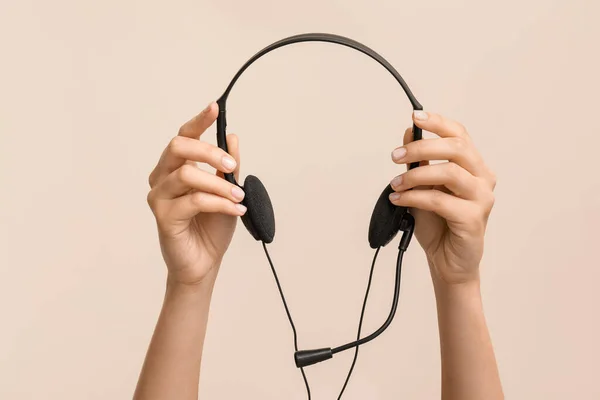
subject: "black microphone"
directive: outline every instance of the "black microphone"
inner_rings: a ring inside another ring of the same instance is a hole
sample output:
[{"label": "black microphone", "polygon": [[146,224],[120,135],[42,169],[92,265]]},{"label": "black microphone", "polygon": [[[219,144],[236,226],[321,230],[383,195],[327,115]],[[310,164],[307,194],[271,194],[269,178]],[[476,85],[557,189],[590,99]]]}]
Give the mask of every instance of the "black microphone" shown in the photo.
[{"label": "black microphone", "polygon": [[301,368],[321,362],[332,358],[334,354],[356,347],[371,341],[383,333],[390,325],[395,315],[398,306],[401,278],[401,273],[403,256],[409,245],[414,232],[414,227],[415,223],[414,218],[410,213],[405,212],[402,218],[399,230],[404,231],[398,247],[399,250],[396,264],[395,285],[391,310],[386,320],[380,328],[368,336],[335,348],[324,348],[296,351],[294,355],[295,364],[299,368]]}]

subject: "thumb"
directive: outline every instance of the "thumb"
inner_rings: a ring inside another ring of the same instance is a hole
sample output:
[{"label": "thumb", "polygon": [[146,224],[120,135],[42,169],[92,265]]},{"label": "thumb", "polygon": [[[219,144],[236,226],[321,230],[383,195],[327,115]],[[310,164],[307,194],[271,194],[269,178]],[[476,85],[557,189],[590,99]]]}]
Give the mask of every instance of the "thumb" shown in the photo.
[{"label": "thumb", "polygon": [[[227,144],[228,153],[235,159],[236,163],[236,167],[233,172],[235,180],[239,183],[240,159],[239,144],[239,140],[237,135],[233,134],[227,134],[226,138]],[[217,170],[217,176],[223,178],[224,176],[223,172]]]},{"label": "thumb", "polygon": [[228,134],[226,138],[227,142],[228,149],[230,154],[236,161],[236,168],[234,171],[234,176],[237,182],[239,180],[240,162],[239,139],[237,135],[233,134]]}]

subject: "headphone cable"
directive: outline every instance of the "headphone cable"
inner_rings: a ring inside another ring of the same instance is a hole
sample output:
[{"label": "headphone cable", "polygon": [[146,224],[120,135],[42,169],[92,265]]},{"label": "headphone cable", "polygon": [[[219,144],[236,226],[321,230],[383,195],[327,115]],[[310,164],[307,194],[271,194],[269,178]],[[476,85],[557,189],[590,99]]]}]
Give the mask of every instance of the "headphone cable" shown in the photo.
[{"label": "headphone cable", "polygon": [[[276,271],[265,242],[262,242],[263,248],[265,252],[287,315],[293,334],[294,347],[296,352],[298,351],[298,342],[296,329]],[[394,298],[392,310],[385,324],[378,331],[377,337],[391,321],[395,313],[400,289],[402,262],[405,249],[401,247],[407,247],[407,242],[405,246],[401,246],[398,253],[396,265],[396,275],[394,293]],[[377,258],[381,247],[378,247],[375,252],[370,269],[368,281],[361,310],[356,341],[360,341],[360,339],[368,298],[372,284],[372,280]],[[357,361],[360,342],[355,347],[354,357],[343,386],[336,400],[341,400],[343,394],[349,382]],[[310,387],[303,367],[300,367],[301,374],[305,384],[308,400],[311,400],[311,396]]]},{"label": "headphone cable", "polygon": [[[364,298],[361,311],[358,328],[357,339],[355,340],[359,340],[360,338],[363,322],[364,317],[373,277],[375,264],[381,247],[378,247],[375,252],[370,269],[368,281]],[[337,400],[340,400],[346,388],[354,369],[358,356],[359,346],[356,346],[352,363],[349,370],[342,388],[338,396]]]},{"label": "headphone cable", "polygon": [[[262,245],[268,260],[271,269],[279,292],[293,333],[294,348],[297,353],[298,347],[297,332],[290,312],[282,289],[280,283],[279,279],[272,261],[270,256],[265,242],[263,240]],[[305,373],[304,368],[300,368],[301,374],[306,388],[308,400],[311,400],[311,394],[309,384]]]}]

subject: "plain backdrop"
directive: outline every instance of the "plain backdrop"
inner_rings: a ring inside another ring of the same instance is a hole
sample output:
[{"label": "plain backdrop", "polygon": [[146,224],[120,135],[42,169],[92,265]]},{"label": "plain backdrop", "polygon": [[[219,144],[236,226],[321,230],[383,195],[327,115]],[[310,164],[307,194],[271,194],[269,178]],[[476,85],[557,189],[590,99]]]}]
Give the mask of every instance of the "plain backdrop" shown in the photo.
[{"label": "plain backdrop", "polygon": [[[130,399],[163,300],[165,269],[159,250],[153,217],[146,203],[147,177],[161,152],[180,125],[221,94],[238,68],[260,48],[292,34],[321,31],[345,35],[373,47],[399,70],[425,108],[465,123],[487,162],[498,175],[497,202],[489,224],[482,273],[485,308],[507,399],[600,399],[599,238],[600,213],[599,148],[599,2],[591,0],[427,1],[336,0],[270,1],[1,0],[0,11],[0,399]],[[280,49],[254,64],[237,84],[228,104],[229,130],[240,135],[243,174],[257,174],[268,188],[275,207],[278,234],[270,247],[299,330],[301,348],[336,345],[353,339],[372,253],[367,241],[367,227],[373,205],[384,186],[403,169],[391,162],[390,154],[411,122],[411,105],[391,76],[367,56],[340,46],[310,42]],[[292,336],[261,246],[243,229],[238,228],[217,282],[205,348],[200,394],[202,399],[305,399],[303,384],[293,362]],[[399,312],[390,330],[363,349],[345,399],[435,399],[440,397],[440,362],[434,299],[426,261],[416,241],[406,255]],[[395,244],[382,250],[366,318],[365,333],[377,327],[387,314],[392,293]],[[352,358],[350,352],[307,370],[316,400],[335,398]],[[214,144],[214,126],[204,136]]]}]

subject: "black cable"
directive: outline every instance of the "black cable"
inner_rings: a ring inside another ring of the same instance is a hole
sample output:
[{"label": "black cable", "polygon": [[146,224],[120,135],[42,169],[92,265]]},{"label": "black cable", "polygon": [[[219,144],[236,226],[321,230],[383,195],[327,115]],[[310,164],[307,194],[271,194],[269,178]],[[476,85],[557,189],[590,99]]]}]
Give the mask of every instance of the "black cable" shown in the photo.
[{"label": "black cable", "polygon": [[[273,263],[270,256],[266,246],[266,242],[262,242],[263,248],[267,257],[278,289],[290,324],[293,334],[294,346],[296,353],[298,350],[297,332],[292,318],[284,295]],[[307,392],[308,400],[311,400],[311,394],[309,384],[307,379],[303,368],[300,368],[301,373],[304,381]]]},{"label": "black cable", "polygon": [[[333,354],[355,347],[355,352],[353,360],[347,376],[338,398],[340,400],[346,388],[355,366],[357,359],[359,346],[379,336],[391,323],[397,310],[401,283],[401,273],[403,256],[409,241],[408,237],[412,236],[412,229],[404,232],[403,238],[400,245],[396,263],[395,284],[391,310],[386,320],[382,326],[374,332],[366,337],[360,338],[364,316],[372,282],[373,273],[380,247],[378,247],[373,258],[366,290],[361,311],[357,336],[356,341],[338,347],[331,350]],[[270,256],[265,241],[262,244],[278,288],[289,322],[293,332],[294,346],[296,353],[298,353],[298,349],[297,332],[282,289],[273,263]],[[310,388],[303,367],[299,367],[307,390],[308,400],[311,400]]]},{"label": "black cable", "polygon": [[364,300],[363,302],[357,336],[357,344],[355,348],[354,358],[344,384],[337,399],[340,400],[345,390],[355,366],[357,359],[359,346],[368,338],[372,336],[376,337],[387,328],[391,322],[397,309],[400,288],[402,263],[404,251],[400,250],[397,257],[395,283],[395,287],[394,291],[392,309],[386,321],[382,327],[368,337],[361,340],[360,337],[364,316],[372,279],[376,259],[380,248],[378,248],[374,256],[372,264]]},{"label": "black cable", "polygon": [[[364,298],[362,306],[358,328],[357,338],[356,340],[360,339],[364,316],[368,298],[372,282],[373,275],[377,257],[381,247],[378,247],[375,252],[370,269],[368,281]],[[346,378],[342,388],[337,399],[340,400],[346,388],[355,366],[357,360],[359,347],[360,346],[356,346],[352,363],[349,370]]]},{"label": "black cable", "polygon": [[387,319],[381,327],[371,334],[358,340],[342,345],[331,350],[333,354],[350,349],[350,348],[361,345],[374,339],[386,330],[391,323],[393,319],[397,309],[400,290],[402,261],[404,252],[401,248],[398,253],[397,260],[394,292],[393,297],[392,307]]}]

